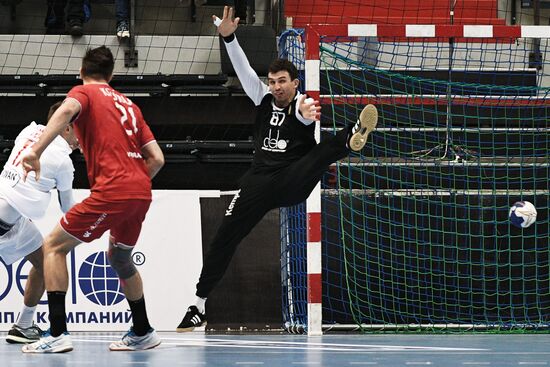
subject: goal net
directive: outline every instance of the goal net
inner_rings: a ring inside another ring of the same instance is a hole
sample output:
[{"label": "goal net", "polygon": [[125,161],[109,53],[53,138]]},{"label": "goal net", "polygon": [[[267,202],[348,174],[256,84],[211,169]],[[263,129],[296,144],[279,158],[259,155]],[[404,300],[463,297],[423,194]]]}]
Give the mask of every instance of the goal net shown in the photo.
[{"label": "goal net", "polygon": [[[321,239],[322,329],[338,328],[376,330],[458,329],[525,330],[546,329],[550,326],[549,199],[550,155],[550,76],[549,27],[469,26],[429,26],[323,25],[288,31],[281,38],[281,52],[304,71],[314,48],[319,46],[317,75],[308,69],[303,75],[319,79],[319,98],[322,104],[321,138],[355,122],[362,108],[369,103],[377,107],[379,115],[378,127],[363,150],[333,165],[321,184]],[[307,330],[310,293],[308,278],[306,205],[282,209],[282,278],[285,322],[290,331]],[[526,229],[514,228],[508,219],[509,207],[521,200],[531,201],[538,210],[538,222]]]}]

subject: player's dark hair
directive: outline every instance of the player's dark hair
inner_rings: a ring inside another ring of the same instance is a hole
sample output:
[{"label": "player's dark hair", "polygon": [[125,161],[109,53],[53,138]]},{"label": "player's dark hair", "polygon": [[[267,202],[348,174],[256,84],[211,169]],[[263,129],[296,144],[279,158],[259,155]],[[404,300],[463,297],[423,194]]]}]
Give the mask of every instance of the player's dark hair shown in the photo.
[{"label": "player's dark hair", "polygon": [[63,101],[58,101],[49,108],[48,116],[47,117],[47,121],[49,121],[56,110],[62,105]]},{"label": "player's dark hair", "polygon": [[114,58],[110,49],[103,45],[93,49],[87,49],[86,53],[82,61],[82,76],[97,79],[109,80],[113,72],[114,66]]},{"label": "player's dark hair", "polygon": [[282,71],[286,71],[289,73],[291,80],[294,80],[298,78],[298,71],[294,64],[289,61],[286,59],[277,59],[273,61],[269,67],[268,72],[271,73],[276,73]]}]

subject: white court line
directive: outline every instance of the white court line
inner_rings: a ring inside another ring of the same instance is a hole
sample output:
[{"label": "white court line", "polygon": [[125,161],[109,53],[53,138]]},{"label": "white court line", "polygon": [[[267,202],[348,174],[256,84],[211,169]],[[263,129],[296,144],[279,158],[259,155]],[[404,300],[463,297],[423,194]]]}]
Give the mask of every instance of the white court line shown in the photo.
[{"label": "white court line", "polygon": [[404,364],[409,365],[430,365],[433,363],[429,361],[425,361],[427,362],[407,362]]},{"label": "white court line", "polygon": [[[334,348],[318,347],[296,346],[295,347],[283,346],[250,345],[216,344],[200,342],[189,342],[179,343],[163,342],[162,345],[186,346],[218,348],[252,349],[258,349],[263,350],[267,349],[274,350],[282,350],[280,349],[289,350],[315,351],[338,352],[392,352],[401,351],[401,350],[382,348]],[[419,350],[411,350],[411,352],[416,352]]]},{"label": "white court line", "polygon": [[[287,345],[314,346],[325,346],[334,347],[338,346],[347,347],[363,347],[398,349],[416,349],[433,351],[431,350],[454,351],[489,351],[489,349],[475,348],[461,348],[439,347],[406,346],[400,345],[367,344],[352,344],[330,343],[300,342],[271,341],[265,340],[252,340],[230,339],[218,339],[210,338],[206,339],[188,338],[161,337],[162,340],[186,341],[193,342],[216,342],[240,344],[252,345],[257,344]],[[119,338],[107,335],[90,336],[96,338],[106,338],[118,340]],[[89,340],[81,339],[79,341],[87,341]]]},{"label": "white court line", "polygon": [[38,361],[26,360],[24,361],[10,361],[10,363],[17,364],[25,364],[23,365],[32,364],[36,364],[37,362]]},{"label": "white court line", "polygon": [[[299,346],[341,347],[355,348],[369,348],[408,350],[445,351],[488,351],[488,349],[472,348],[460,348],[438,347],[407,346],[399,345],[384,345],[362,344],[350,344],[328,343],[297,342],[267,341],[220,339],[205,339],[200,341],[208,343],[210,342],[235,343],[233,344],[257,345],[261,344],[272,345]],[[190,341],[195,342],[199,341],[197,339],[175,338],[171,338],[160,338],[163,340]]]},{"label": "white court line", "polygon": [[71,364],[94,364],[97,362],[91,361],[80,361],[76,360],[78,361],[71,361]]},{"label": "white court line", "polygon": [[[488,351],[487,349],[471,348],[426,347],[395,345],[352,344],[326,343],[296,342],[266,341],[260,340],[213,339],[178,338],[162,337],[164,345],[204,346],[228,348],[251,348],[274,349],[287,349],[291,347],[294,349],[298,349],[328,351],[407,351],[442,351],[446,352],[459,351]],[[90,342],[103,342],[99,340],[72,339],[76,341]],[[104,338],[113,339],[113,336],[105,335],[92,336],[95,338]],[[174,343],[165,342],[165,340],[172,340],[180,342]]]},{"label": "white court line", "polygon": [[517,363],[520,365],[547,365],[548,363],[543,361],[541,362],[531,361],[533,362],[529,361],[523,362],[525,361],[521,361]]},{"label": "white court line", "polygon": [[237,365],[263,365],[264,363],[265,362],[257,361],[252,361],[248,362],[244,361],[238,361],[234,363]]},{"label": "white court line", "polygon": [[[268,350],[282,350],[280,349],[289,350],[317,351],[334,352],[360,352],[364,353],[371,352],[427,352],[425,351],[434,352],[442,352],[451,353],[443,349],[432,349],[428,347],[420,349],[404,348],[403,349],[390,347],[376,348],[366,346],[363,348],[360,347],[356,348],[333,348],[327,347],[331,344],[324,346],[295,346],[271,345],[229,344],[215,344],[202,341],[170,342],[164,342],[163,340],[162,345],[166,346],[170,345],[177,346],[186,346],[218,348],[250,349]],[[462,354],[464,351],[458,351]]]}]

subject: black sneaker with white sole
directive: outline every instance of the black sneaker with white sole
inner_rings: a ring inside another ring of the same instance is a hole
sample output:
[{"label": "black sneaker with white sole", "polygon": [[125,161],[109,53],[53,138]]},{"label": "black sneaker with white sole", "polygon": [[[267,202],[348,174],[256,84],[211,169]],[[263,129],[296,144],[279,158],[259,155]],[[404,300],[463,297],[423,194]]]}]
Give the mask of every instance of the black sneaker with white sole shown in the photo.
[{"label": "black sneaker with white sole", "polygon": [[198,327],[206,325],[206,318],[205,314],[200,313],[196,306],[192,305],[188,309],[183,319],[176,329],[177,332],[184,332],[193,331],[195,327]]},{"label": "black sneaker with white sole", "polygon": [[357,122],[353,128],[352,128],[348,143],[349,148],[354,151],[359,151],[363,148],[367,141],[368,136],[371,132],[375,130],[377,124],[378,116],[378,112],[375,106],[369,103],[362,111]]},{"label": "black sneaker with white sole", "polygon": [[26,344],[35,342],[39,340],[43,333],[43,331],[35,324],[27,328],[22,328],[14,324],[8,333],[6,337],[6,341],[13,344],[16,343]]}]

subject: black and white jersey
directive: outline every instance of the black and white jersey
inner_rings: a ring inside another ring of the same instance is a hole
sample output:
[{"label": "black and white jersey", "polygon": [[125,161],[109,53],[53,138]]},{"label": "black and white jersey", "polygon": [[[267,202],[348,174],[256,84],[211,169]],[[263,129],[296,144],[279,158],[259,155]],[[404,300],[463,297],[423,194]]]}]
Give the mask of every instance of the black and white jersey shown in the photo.
[{"label": "black and white jersey", "polygon": [[314,123],[306,125],[296,117],[296,111],[299,93],[294,99],[286,108],[280,108],[275,105],[273,101],[273,95],[269,92],[263,98],[258,108],[254,129],[255,143],[255,151],[253,163],[254,166],[283,166],[293,162],[302,157],[314,147],[316,143],[314,136]]},{"label": "black and white jersey", "polygon": [[253,165],[257,167],[280,167],[290,164],[303,156],[315,146],[316,142],[314,136],[314,121],[306,119],[301,115],[298,109],[298,99],[300,95],[298,91],[293,101],[285,108],[279,108],[274,103],[274,99],[267,85],[261,81],[250,65],[243,51],[235,37],[231,37],[230,41],[225,42],[229,57],[244,90],[257,107],[257,114],[254,127],[255,151]]}]

